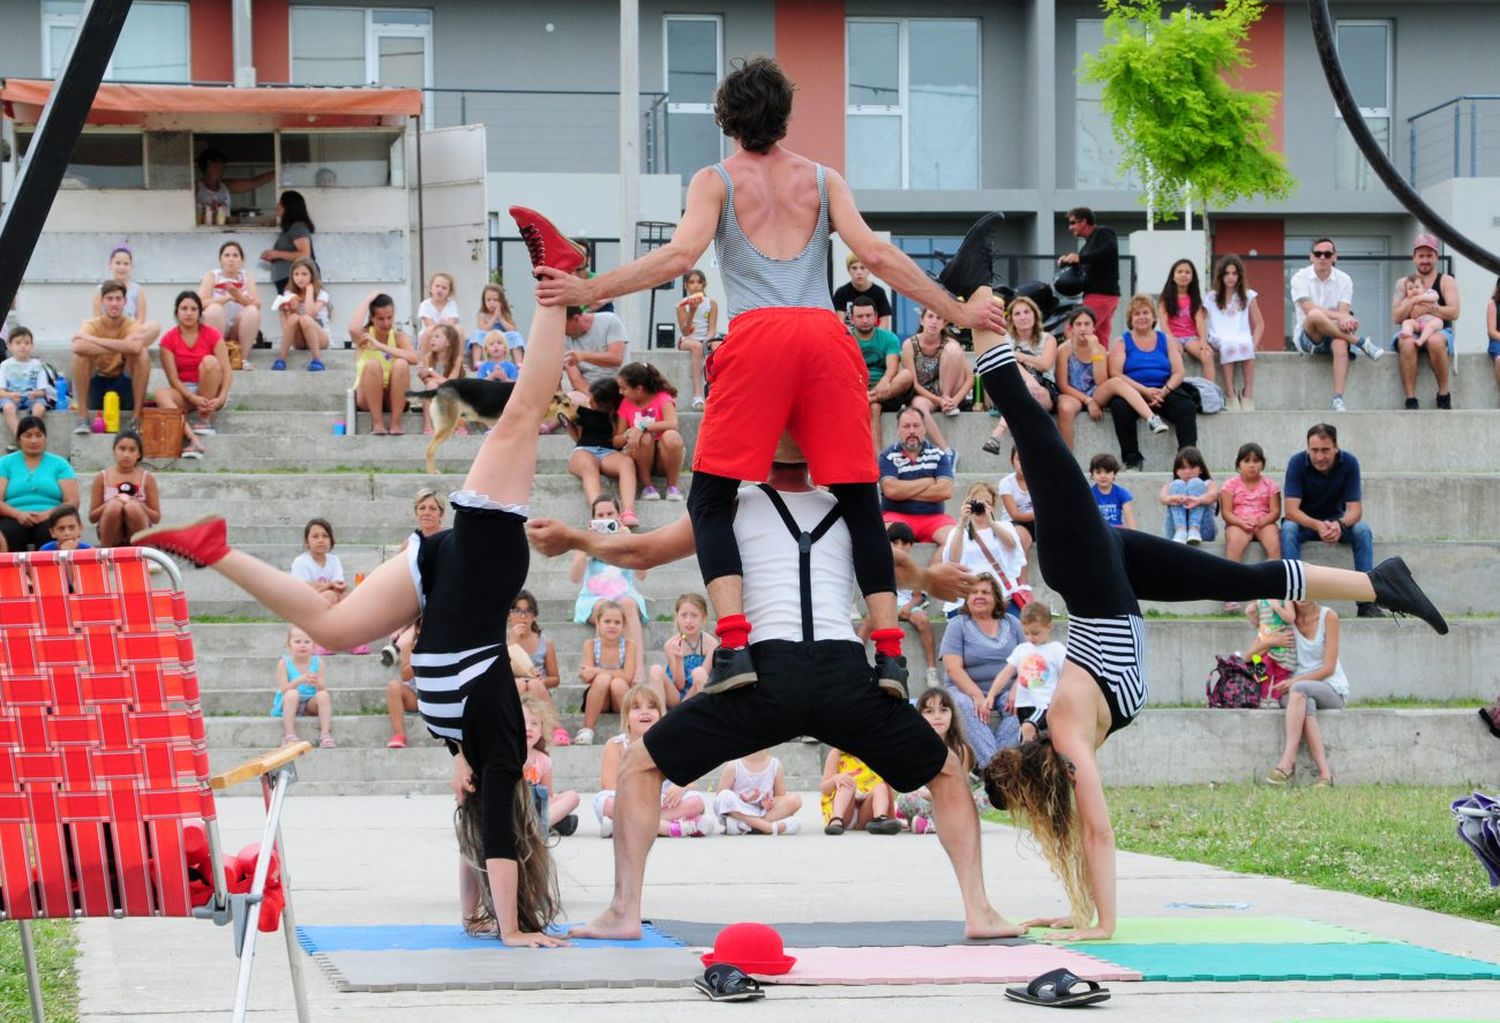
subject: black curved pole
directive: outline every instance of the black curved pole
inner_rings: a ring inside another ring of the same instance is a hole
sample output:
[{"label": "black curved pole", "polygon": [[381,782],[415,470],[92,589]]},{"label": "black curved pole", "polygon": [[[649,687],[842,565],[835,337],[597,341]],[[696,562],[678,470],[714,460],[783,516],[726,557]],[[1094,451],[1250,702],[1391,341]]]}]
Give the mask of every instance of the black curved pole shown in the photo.
[{"label": "black curved pole", "polygon": [[1332,96],[1353,139],[1380,179],[1406,210],[1453,249],[1493,273],[1500,275],[1500,258],[1474,243],[1432,209],[1401,176],[1367,127],[1347,83],[1337,52],[1333,24],[1327,0],[1309,0],[1311,19],[1318,52]]}]

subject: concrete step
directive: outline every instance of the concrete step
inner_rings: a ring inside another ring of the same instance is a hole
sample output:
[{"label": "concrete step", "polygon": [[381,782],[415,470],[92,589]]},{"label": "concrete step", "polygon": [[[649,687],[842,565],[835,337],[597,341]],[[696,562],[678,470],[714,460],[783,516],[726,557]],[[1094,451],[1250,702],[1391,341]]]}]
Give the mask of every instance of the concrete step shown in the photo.
[{"label": "concrete step", "polygon": [[[1494,740],[1473,710],[1357,709],[1319,712],[1317,716],[1336,784],[1489,785],[1499,782]],[[1109,785],[1190,785],[1256,782],[1264,778],[1279,757],[1285,738],[1284,714],[1271,710],[1147,710],[1099,749],[1100,772]],[[1298,765],[1298,783],[1310,785],[1316,774],[1304,750]]]},{"label": "concrete step", "polygon": [[[1356,702],[1410,697],[1425,700],[1488,699],[1494,695],[1494,679],[1474,666],[1500,662],[1500,634],[1493,619],[1455,619],[1448,636],[1441,638],[1419,623],[1347,618],[1341,622],[1341,657]],[[274,678],[274,659],[283,648],[284,626],[269,624],[201,624],[193,628],[205,712],[263,714],[269,707]],[[1152,705],[1200,704],[1215,655],[1246,649],[1254,639],[1244,620],[1225,617],[1213,619],[1147,619],[1147,667]],[[338,713],[352,713],[361,708],[384,710],[384,685],[396,672],[382,667],[375,656],[339,656],[326,658],[325,669]],[[553,622],[544,631],[558,649],[562,682],[552,695],[563,713],[580,711],[584,687],[575,679],[587,626]],[[927,659],[909,627],[905,644],[914,693],[921,688]],[[648,629],[650,661],[661,661],[660,645],[671,633],[658,622]],[[933,621],[935,640],[940,645],[946,622]],[[1066,625],[1060,622],[1054,637],[1065,641]]]},{"label": "concrete step", "polygon": [[[402,750],[386,750],[383,738],[378,748],[343,745],[331,750],[317,749],[298,761],[299,790],[303,782],[324,786],[322,794],[365,795],[394,791],[449,791],[453,760],[444,748],[427,738],[417,744],[415,732],[407,733],[414,745]],[[591,794],[598,791],[603,745],[571,746],[552,750],[554,785],[559,790],[572,789]],[[825,750],[820,746],[793,742],[772,749],[785,766],[787,787],[798,792],[818,789]],[[274,741],[237,747],[218,744],[210,734],[210,767],[219,772],[259,755],[281,742],[279,724],[267,722]],[[707,792],[717,780],[717,768],[698,780],[697,785]],[[301,736],[316,741],[316,723],[299,722]],[[237,795],[259,795],[255,786],[240,786],[231,791]],[[335,723],[333,733],[336,739],[340,737],[339,724]]]},{"label": "concrete step", "polygon": [[[210,514],[221,514],[230,522],[232,538],[238,544],[300,544],[303,527],[310,516],[318,513],[333,523],[340,558],[350,544],[389,544],[394,548],[413,525],[412,496],[423,485],[445,494],[461,487],[461,477],[397,476],[398,483],[362,474],[201,474],[172,472],[158,475],[163,510],[174,520],[189,521]],[[1500,539],[1500,518],[1492,513],[1500,504],[1500,474],[1366,473],[1363,480],[1364,515],[1381,541]],[[531,501],[532,515],[582,524],[586,513],[580,483],[571,475],[544,475],[536,478]],[[1161,534],[1167,511],[1158,498],[1160,488],[1172,478],[1165,472],[1124,474],[1118,482],[1132,493],[1139,528]],[[686,513],[684,502],[638,501],[636,510],[644,530],[670,524]],[[996,482],[996,473],[959,472],[948,509],[956,517],[969,487],[976,482]],[[1413,496],[1430,487],[1442,487],[1442,501],[1414,501]],[[1232,478],[1227,472],[1217,472],[1216,480]]]},{"label": "concrete step", "polygon": [[[1398,554],[1404,557],[1432,600],[1449,614],[1493,613],[1500,610],[1500,594],[1494,586],[1494,566],[1500,554],[1500,541],[1477,542],[1435,541],[1390,544],[1377,537],[1376,560]],[[264,617],[261,606],[223,577],[211,572],[187,573],[185,587],[194,614]],[[567,559],[533,560],[526,587],[539,599],[543,621],[570,618],[579,587],[568,578]],[[639,585],[647,599],[649,616],[671,615],[670,601],[683,592],[702,592],[701,574],[691,560],[652,570]],[[1307,544],[1302,553],[1308,563],[1348,568],[1352,559],[1347,549],[1334,549],[1322,544]],[[1217,603],[1206,601],[1178,603],[1142,601],[1143,610],[1177,614],[1215,614],[1222,609]],[[1061,605],[1034,568],[1030,575],[1037,597],[1060,609]],[[1202,549],[1222,555],[1222,543],[1205,544]],[[1352,609],[1352,604],[1332,603],[1341,614]]]},{"label": "concrete step", "polygon": [[[1334,420],[1340,431],[1340,445],[1360,457],[1365,471],[1483,473],[1500,470],[1500,457],[1491,446],[1471,442],[1495,427],[1494,411],[1404,412],[1395,418],[1387,411],[1358,411],[1335,415],[1318,411],[1223,414],[1198,417],[1199,445],[1211,466],[1231,467],[1240,444],[1252,439],[1267,451],[1270,472],[1281,473],[1289,456],[1305,448],[1305,430],[1318,421]],[[209,453],[202,460],[176,463],[184,471],[265,470],[292,467],[316,471],[368,467],[409,472],[421,470],[427,443],[416,415],[405,417],[405,437],[374,437],[362,431],[356,436],[332,437],[332,425],[342,415],[331,412],[225,412],[221,417],[221,434],[204,441]],[[963,456],[959,466],[966,471],[1008,472],[1006,457],[987,456],[980,449],[996,424],[986,413],[972,412],[942,421],[946,438]],[[1085,466],[1094,453],[1119,451],[1110,419],[1080,422],[1074,456]],[[1174,432],[1154,436],[1142,427],[1137,431],[1148,470],[1167,471],[1178,446]],[[439,466],[450,472],[465,471],[483,440],[481,434],[451,437],[439,451]],[[75,468],[92,471],[107,463],[111,440],[106,434],[75,437],[72,452]],[[573,442],[563,435],[540,437],[538,473],[563,473]],[[683,433],[691,451],[701,414],[680,413]],[[895,415],[886,415],[883,434],[888,443],[895,438]]]}]

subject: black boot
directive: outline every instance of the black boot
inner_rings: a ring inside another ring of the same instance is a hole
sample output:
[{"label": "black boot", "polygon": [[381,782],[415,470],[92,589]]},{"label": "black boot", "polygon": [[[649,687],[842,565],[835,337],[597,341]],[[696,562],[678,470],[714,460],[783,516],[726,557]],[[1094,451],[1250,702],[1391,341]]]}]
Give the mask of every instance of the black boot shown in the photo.
[{"label": "black boot", "polygon": [[1388,558],[1367,574],[1375,590],[1377,604],[1393,612],[1419,617],[1441,635],[1447,635],[1449,628],[1443,616],[1414,580],[1402,557]]},{"label": "black boot", "polygon": [[997,284],[995,261],[1001,250],[1000,228],[1004,218],[1000,212],[991,212],[984,215],[970,228],[957,251],[938,275],[937,282],[956,297],[967,298],[979,287]]},{"label": "black boot", "polygon": [[720,693],[753,684],[759,679],[748,647],[729,649],[721,646],[714,651],[708,680],[703,689],[704,693]]},{"label": "black boot", "polygon": [[904,701],[909,699],[907,662],[904,656],[893,657],[876,652],[874,673],[875,680],[880,689],[890,695]]}]

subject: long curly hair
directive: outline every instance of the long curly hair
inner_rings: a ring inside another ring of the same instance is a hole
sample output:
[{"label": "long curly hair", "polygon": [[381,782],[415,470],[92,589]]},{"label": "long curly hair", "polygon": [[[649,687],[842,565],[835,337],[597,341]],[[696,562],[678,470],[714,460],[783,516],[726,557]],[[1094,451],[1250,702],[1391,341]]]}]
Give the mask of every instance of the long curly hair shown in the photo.
[{"label": "long curly hair", "polygon": [[1032,838],[1065,888],[1072,912],[1071,926],[1085,927],[1094,922],[1095,898],[1087,873],[1082,844],[1082,831],[1073,797],[1073,787],[1068,762],[1047,740],[1033,740],[999,751],[984,770],[984,786],[993,806],[1010,811],[1017,825],[1029,828]]},{"label": "long curly hair", "polygon": [[[562,913],[561,898],[554,862],[546,842],[547,824],[539,818],[529,783],[517,780],[511,827],[515,836],[517,871],[517,923],[522,931],[543,931],[556,922]],[[478,906],[464,921],[464,930],[472,936],[499,935],[499,927],[484,854],[484,826],[479,787],[482,774],[475,772],[476,790],[455,808],[454,825],[463,864],[471,871],[479,896]]]}]

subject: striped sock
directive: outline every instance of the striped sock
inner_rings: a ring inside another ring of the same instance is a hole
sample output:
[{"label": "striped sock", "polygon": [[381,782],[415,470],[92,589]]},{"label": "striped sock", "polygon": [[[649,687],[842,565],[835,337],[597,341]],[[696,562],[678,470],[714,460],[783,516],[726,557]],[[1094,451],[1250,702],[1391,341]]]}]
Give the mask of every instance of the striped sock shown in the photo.
[{"label": "striped sock", "polygon": [[1300,560],[1284,559],[1282,563],[1286,573],[1286,599],[1303,601],[1307,599],[1307,585],[1304,566]]}]

